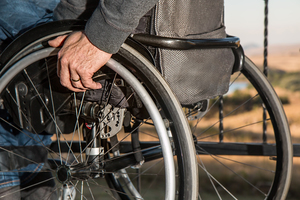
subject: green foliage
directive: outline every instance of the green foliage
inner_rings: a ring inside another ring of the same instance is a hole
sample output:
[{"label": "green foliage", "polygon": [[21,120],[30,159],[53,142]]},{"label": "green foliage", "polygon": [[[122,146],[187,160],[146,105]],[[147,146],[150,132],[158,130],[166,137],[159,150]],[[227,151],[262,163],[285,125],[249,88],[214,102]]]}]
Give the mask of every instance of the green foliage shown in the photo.
[{"label": "green foliage", "polygon": [[272,85],[287,89],[288,90],[295,92],[296,91],[300,91],[300,72],[286,72],[279,70],[271,70],[270,69],[268,78],[272,84]]},{"label": "green foliage", "polygon": [[[249,94],[247,90],[246,91],[236,90],[236,91],[229,95],[224,96],[223,99],[223,111],[225,116],[227,113],[231,113],[231,115],[234,115],[252,110],[253,108],[261,106],[262,102],[260,98],[254,97],[254,98]],[[217,98],[212,100],[211,99],[210,105],[214,105],[210,110],[205,116],[211,118],[209,117],[214,117],[218,116],[219,109],[218,104],[219,106],[219,99]]]},{"label": "green foliage", "polygon": [[[248,93],[244,91],[238,90],[237,90],[231,95],[225,96],[224,99],[224,105],[226,102],[226,106],[230,107],[230,110],[227,110],[229,111],[234,109],[235,107],[240,106],[240,107],[236,112],[236,114],[239,113],[252,110],[253,108],[261,106],[262,102],[260,98],[254,97],[253,97]],[[226,110],[224,110],[225,111],[226,113]]]},{"label": "green foliage", "polygon": [[279,96],[279,98],[284,106],[284,104],[289,104],[290,102],[288,96]]}]

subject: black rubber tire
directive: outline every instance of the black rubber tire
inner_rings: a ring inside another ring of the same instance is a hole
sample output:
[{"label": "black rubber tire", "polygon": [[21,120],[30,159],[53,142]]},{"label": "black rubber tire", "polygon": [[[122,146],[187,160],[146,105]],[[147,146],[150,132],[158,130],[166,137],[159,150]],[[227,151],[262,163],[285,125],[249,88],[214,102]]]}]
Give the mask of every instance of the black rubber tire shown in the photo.
[{"label": "black rubber tire", "polygon": [[[179,188],[176,195],[177,199],[195,199],[197,195],[197,171],[195,154],[195,150],[189,127],[180,105],[160,74],[155,68],[152,63],[136,50],[127,44],[124,44],[119,51],[113,58],[123,65],[142,82],[144,86],[152,96],[154,100],[159,106],[163,113],[165,118],[168,119],[170,129],[173,137],[176,157],[178,180],[177,187]],[[10,66],[31,52],[36,52],[42,50],[48,46],[47,41],[54,37],[74,31],[83,30],[85,23],[81,21],[71,20],[54,22],[40,26],[24,34],[17,39],[10,45],[6,49],[1,56],[0,61],[0,77],[5,76],[5,73],[10,70]],[[114,187],[111,183],[110,187]]]},{"label": "black rubber tire", "polygon": [[267,79],[264,75],[249,58],[245,58],[245,65],[242,73],[249,79],[260,95],[269,113],[275,134],[277,155],[276,170],[274,181],[268,195],[268,199],[285,199],[289,188],[292,172],[293,149],[291,140],[291,136],[288,123],[282,104],[275,91]]},{"label": "black rubber tire", "polygon": [[[200,186],[200,193],[201,198],[219,198],[237,198],[237,199],[249,197],[257,199],[285,199],[288,192],[292,171],[292,162],[293,152],[289,127],[285,113],[281,102],[272,86],[266,77],[254,63],[247,57],[242,71],[233,75],[232,82],[247,82],[248,90],[244,88],[236,90],[236,94],[233,92],[221,98],[210,100],[210,105],[205,114],[193,125],[192,132],[197,141],[196,150],[198,154],[198,159]],[[263,142],[263,104],[266,108],[267,114],[267,140]],[[214,122],[201,126],[201,124],[206,124],[206,118]],[[239,101],[243,96],[247,96],[244,100]],[[217,172],[221,172],[219,181]],[[242,123],[242,118],[247,119]],[[207,186],[210,181],[212,186]],[[219,104],[222,98],[223,104]],[[220,115],[224,118],[220,121]],[[212,196],[207,197],[207,193]],[[219,127],[223,127],[222,131]]]}]

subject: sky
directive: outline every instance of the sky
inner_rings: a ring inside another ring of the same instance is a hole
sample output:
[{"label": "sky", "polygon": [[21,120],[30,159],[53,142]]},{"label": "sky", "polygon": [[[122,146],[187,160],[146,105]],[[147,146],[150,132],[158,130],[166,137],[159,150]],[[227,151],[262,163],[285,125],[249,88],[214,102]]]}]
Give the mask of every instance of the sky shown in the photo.
[{"label": "sky", "polygon": [[[241,40],[242,46],[251,45],[263,46],[264,28],[264,0],[225,0],[225,25],[228,34],[238,36]],[[269,45],[281,45],[300,44],[300,0],[269,0],[269,35],[268,37]]]}]

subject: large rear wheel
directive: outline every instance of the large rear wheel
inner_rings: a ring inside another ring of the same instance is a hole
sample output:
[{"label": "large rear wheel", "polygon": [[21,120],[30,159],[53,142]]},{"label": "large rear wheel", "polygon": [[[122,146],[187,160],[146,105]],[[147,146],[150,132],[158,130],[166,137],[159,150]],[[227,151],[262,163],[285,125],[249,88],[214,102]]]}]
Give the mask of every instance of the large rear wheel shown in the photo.
[{"label": "large rear wheel", "polygon": [[[1,84],[0,88],[3,111],[8,111],[7,118],[0,117],[1,124],[9,137],[16,133],[32,143],[18,143],[11,145],[1,142],[1,150],[9,154],[13,153],[20,166],[10,166],[1,172],[8,173],[13,171],[43,174],[50,173],[54,175],[46,180],[41,179],[37,181],[33,179],[14,193],[35,188],[46,182],[55,181],[55,186],[45,195],[46,199],[54,198],[58,195],[63,198],[96,199],[102,198],[113,199],[195,199],[197,194],[197,172],[194,146],[189,127],[181,108],[168,86],[149,60],[129,45],[124,44],[118,53],[100,71],[95,74],[94,79],[102,84],[103,88],[99,90],[82,93],[73,93],[62,87],[56,74],[56,57],[58,50],[48,47],[46,43],[50,38],[77,30],[83,30],[84,23],[76,21],[66,21],[47,24],[30,31],[10,45],[2,55],[0,61],[3,65],[0,76]],[[49,162],[43,162],[31,155],[20,152],[19,148],[28,149],[40,149]],[[32,170],[29,166],[41,166],[36,172]],[[3,193],[1,197],[8,197],[13,193]]]},{"label": "large rear wheel", "polygon": [[261,72],[247,57],[242,71],[232,75],[229,92],[224,96],[201,102],[193,108],[186,108],[187,117],[192,120],[192,132],[197,143],[196,147],[199,172],[200,188],[199,197],[205,199],[285,199],[288,191],[291,176],[292,162],[292,148],[289,128],[285,114],[280,100],[265,76]]}]

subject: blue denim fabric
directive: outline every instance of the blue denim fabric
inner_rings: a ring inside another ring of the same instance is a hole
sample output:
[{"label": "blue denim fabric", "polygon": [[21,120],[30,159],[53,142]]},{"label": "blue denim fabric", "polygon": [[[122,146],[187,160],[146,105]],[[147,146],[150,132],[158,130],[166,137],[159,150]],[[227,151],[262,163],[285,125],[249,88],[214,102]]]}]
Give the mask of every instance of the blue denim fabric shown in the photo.
[{"label": "blue denim fabric", "polygon": [[[52,12],[60,0],[0,0],[0,40],[4,41],[8,40],[12,41],[17,36],[23,32],[39,24],[52,21]],[[51,135],[40,135],[38,136],[25,130],[20,131],[8,125],[1,120],[0,121],[0,146],[31,146],[44,144],[45,145],[51,145]],[[24,184],[32,179],[36,173],[17,172],[15,169],[14,171],[0,173],[0,188],[12,186],[20,185],[20,181]],[[43,166],[43,164],[38,165],[36,164],[31,164],[26,167],[21,169],[20,171],[28,171],[39,172]],[[4,110],[0,110],[0,115],[2,119],[10,121],[8,114]],[[35,138],[33,140],[29,137]]]},{"label": "blue denim fabric", "polygon": [[17,35],[39,24],[48,22],[52,20],[52,13],[54,9],[60,0],[0,0],[0,40],[14,39]]},{"label": "blue denim fabric", "polygon": [[[5,110],[0,110],[0,146],[4,148],[7,146],[40,146],[42,145],[47,146],[52,143],[51,136],[53,135],[37,135],[29,132],[25,130],[19,130],[10,125],[8,125],[13,123],[9,116]],[[19,170],[20,171],[25,171],[36,172],[34,173],[19,172],[15,170],[8,172],[0,172],[0,188],[12,186],[20,185],[20,183],[25,184],[33,178],[34,178],[37,172],[39,172],[43,166],[43,164],[31,164],[26,167]],[[8,123],[2,121],[4,120],[8,122]]]}]

